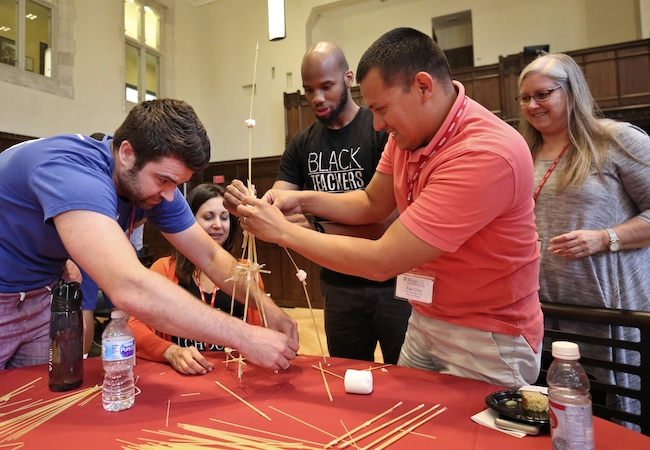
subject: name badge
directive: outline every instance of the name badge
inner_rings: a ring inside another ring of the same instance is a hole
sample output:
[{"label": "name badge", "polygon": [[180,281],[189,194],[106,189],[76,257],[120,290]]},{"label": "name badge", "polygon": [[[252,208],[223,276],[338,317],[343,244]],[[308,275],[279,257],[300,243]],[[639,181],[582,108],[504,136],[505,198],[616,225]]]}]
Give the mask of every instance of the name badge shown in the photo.
[{"label": "name badge", "polygon": [[435,278],[435,275],[422,273],[415,270],[398,275],[396,279],[395,297],[402,300],[408,300],[428,304],[432,304]]}]

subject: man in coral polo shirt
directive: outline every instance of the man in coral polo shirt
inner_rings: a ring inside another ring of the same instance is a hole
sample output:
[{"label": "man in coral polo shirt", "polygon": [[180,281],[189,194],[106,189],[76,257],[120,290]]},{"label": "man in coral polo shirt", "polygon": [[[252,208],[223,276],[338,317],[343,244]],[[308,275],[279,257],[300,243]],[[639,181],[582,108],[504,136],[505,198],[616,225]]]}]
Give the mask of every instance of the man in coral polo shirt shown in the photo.
[{"label": "man in coral polo shirt", "polygon": [[[446,57],[431,38],[413,29],[397,28],[380,37],[362,56],[356,76],[368,108],[373,112],[374,128],[391,134],[376,173],[366,190],[333,195],[333,193],[270,191],[260,200],[244,196],[240,185],[229,187],[230,198],[244,202],[236,208],[244,228],[260,238],[293,249],[316,262],[333,270],[379,280],[397,276],[396,296],[409,299],[414,308],[398,364],[487,381],[512,388],[535,382],[539,373],[543,320],[538,298],[538,254],[533,208],[533,166],[527,144],[515,130],[464,94],[464,86],[452,80]],[[284,220],[282,213],[308,212],[334,221],[352,225],[374,223],[386,217],[396,206],[401,214],[381,238],[375,240],[311,233]]]}]

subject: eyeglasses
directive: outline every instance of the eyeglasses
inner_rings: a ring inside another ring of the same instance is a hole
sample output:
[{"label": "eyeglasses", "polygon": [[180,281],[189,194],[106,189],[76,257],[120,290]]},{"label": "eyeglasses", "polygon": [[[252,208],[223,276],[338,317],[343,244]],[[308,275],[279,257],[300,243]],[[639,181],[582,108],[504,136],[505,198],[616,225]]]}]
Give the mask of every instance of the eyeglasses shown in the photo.
[{"label": "eyeglasses", "polygon": [[525,106],[529,104],[531,99],[533,99],[538,103],[547,101],[551,96],[552,92],[556,91],[556,90],[561,88],[562,86],[559,85],[555,87],[550,89],[540,91],[531,96],[525,95],[519,96],[515,98],[521,106]]}]

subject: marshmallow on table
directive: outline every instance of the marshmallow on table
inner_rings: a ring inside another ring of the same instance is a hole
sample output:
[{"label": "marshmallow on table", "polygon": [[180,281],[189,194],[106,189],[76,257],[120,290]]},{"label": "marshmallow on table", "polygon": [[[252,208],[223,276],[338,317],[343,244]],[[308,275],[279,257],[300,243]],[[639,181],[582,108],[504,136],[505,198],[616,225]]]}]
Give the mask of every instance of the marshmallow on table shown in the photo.
[{"label": "marshmallow on table", "polygon": [[244,121],[247,128],[254,128],[256,124],[256,121],[253,119],[248,119]]},{"label": "marshmallow on table", "polygon": [[373,376],[371,371],[364,370],[362,371],[348,369],[345,374],[344,381],[345,390],[347,393],[360,394],[370,394],[373,389]]}]

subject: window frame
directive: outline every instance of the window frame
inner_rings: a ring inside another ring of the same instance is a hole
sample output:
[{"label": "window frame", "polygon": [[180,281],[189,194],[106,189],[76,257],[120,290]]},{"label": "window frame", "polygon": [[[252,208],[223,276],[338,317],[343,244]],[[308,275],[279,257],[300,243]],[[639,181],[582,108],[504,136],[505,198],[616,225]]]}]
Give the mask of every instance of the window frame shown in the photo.
[{"label": "window frame", "polygon": [[74,57],[67,58],[63,55],[75,55],[73,27],[63,25],[74,20],[74,0],[31,0],[51,10],[51,76],[49,77],[25,70],[25,22],[26,0],[17,0],[18,14],[22,21],[18,26],[16,44],[18,67],[11,66],[6,64],[0,64],[0,79],[6,82],[68,98],[74,98]]},{"label": "window frame", "polygon": [[[123,101],[128,109],[138,104],[126,99],[126,88],[128,83],[126,83],[126,45],[130,45],[139,50],[138,91],[138,103],[144,101],[151,90],[147,88],[146,81],[147,74],[146,70],[147,60],[146,55],[150,54],[158,58],[158,91],[155,98],[162,98],[164,89],[163,77],[165,56],[164,52],[165,48],[165,17],[168,13],[167,8],[164,4],[151,0],[135,0],[141,7],[139,22],[141,35],[139,40],[126,35],[126,32],[124,23],[126,18],[123,10],[124,61],[125,65],[124,71],[123,96]],[[159,34],[158,38],[160,49],[156,49],[145,44],[145,7],[147,6],[154,9],[159,18]]]}]

